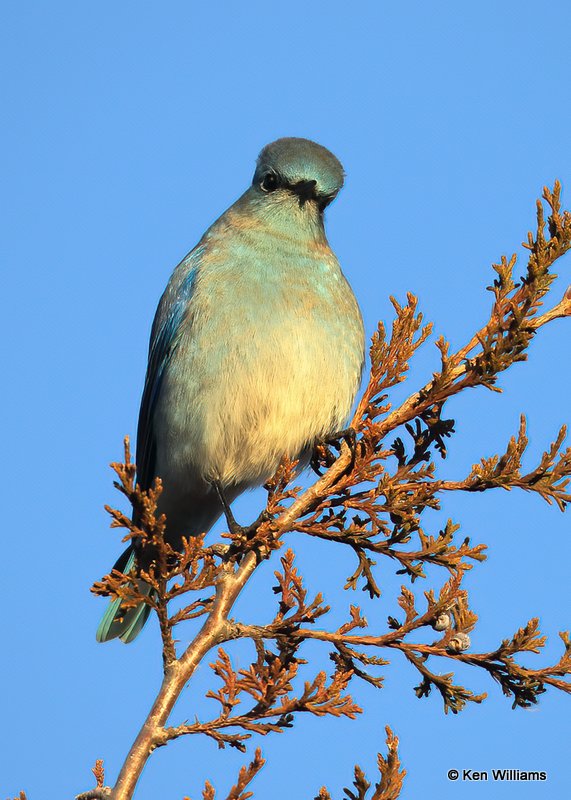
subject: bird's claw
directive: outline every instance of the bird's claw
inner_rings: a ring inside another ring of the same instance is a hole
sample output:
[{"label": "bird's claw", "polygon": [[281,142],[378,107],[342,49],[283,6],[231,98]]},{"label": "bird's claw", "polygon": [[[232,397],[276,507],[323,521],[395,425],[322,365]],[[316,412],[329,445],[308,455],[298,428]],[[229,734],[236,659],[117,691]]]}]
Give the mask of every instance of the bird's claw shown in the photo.
[{"label": "bird's claw", "polygon": [[262,511],[254,522],[247,526],[240,525],[236,520],[229,504],[226,499],[221,485],[219,481],[212,481],[213,485],[216,491],[224,511],[229,531],[233,537],[245,541],[251,538],[262,523],[270,520],[271,516],[266,509]]},{"label": "bird's claw", "polygon": [[326,442],[332,444],[338,443],[342,438],[347,444],[354,454],[356,447],[356,431],[352,426],[337,432],[329,436]]},{"label": "bird's claw", "polygon": [[235,519],[233,519],[233,530],[232,527],[230,531],[233,535],[245,540],[249,540],[256,532],[262,523],[271,520],[271,516],[265,508],[254,521],[249,526],[242,526],[237,523]]},{"label": "bird's claw", "polygon": [[[351,452],[351,467],[353,467],[355,462],[357,445],[356,432],[354,428],[350,427],[336,432],[326,438],[317,440],[310,463],[311,468],[319,475],[323,474],[319,467],[324,461],[327,468],[335,462],[336,458],[328,449],[329,445],[337,446],[338,450],[340,440],[344,440],[347,444]],[[317,451],[321,446],[322,452]]]}]

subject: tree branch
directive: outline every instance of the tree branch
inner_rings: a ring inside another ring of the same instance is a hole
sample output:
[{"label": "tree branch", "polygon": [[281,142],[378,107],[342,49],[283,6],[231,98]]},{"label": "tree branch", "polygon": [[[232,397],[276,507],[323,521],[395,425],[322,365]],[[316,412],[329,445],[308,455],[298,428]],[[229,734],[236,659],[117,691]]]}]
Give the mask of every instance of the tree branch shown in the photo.
[{"label": "tree branch", "polygon": [[[481,386],[497,391],[498,375],[524,358],[536,331],[556,319],[571,316],[571,289],[556,306],[538,314],[555,276],[549,269],[571,246],[571,215],[560,210],[560,185],[542,195],[551,212],[546,222],[542,203],[538,203],[537,228],[524,245],[529,252],[526,274],[516,283],[513,278],[516,256],[494,265],[493,302],[489,319],[464,347],[451,355],[446,340],[437,339],[441,365],[429,383],[394,409],[389,400],[389,390],[406,379],[410,359],[431,334],[411,294],[404,306],[393,300],[396,315],[390,338],[381,323],[372,339],[370,379],[350,425],[356,436],[316,445],[313,463],[320,475],[307,490],[292,486],[297,464],[285,460],[269,484],[266,508],[252,527],[232,525],[221,541],[205,546],[203,535],[183,542],[182,552],[176,552],[164,541],[166,518],[157,515],[160,479],[146,493],[137,486],[127,440],[124,463],[113,465],[118,479],[115,485],[131,504],[133,515],[109,508],[113,526],[151,546],[157,557],[145,572],[111,573],[93,586],[94,593],[120,599],[125,609],[146,601],[157,615],[162,639],[164,675],[160,690],[109,794],[97,775],[98,785],[86,797],[129,800],[152,750],[180,736],[201,733],[224,745],[245,748],[244,741],[254,734],[284,731],[298,713],[352,717],[361,710],[346,689],[357,678],[381,688],[383,678],[374,672],[389,663],[377,653],[398,650],[421,676],[415,694],[424,698],[436,687],[446,711],[459,712],[467,702],[481,703],[484,697],[453,683],[453,674],[442,675],[428,666],[434,656],[484,669],[521,708],[534,703],[546,687],[570,692],[571,655],[568,634],[561,634],[566,652],[555,665],[532,670],[515,661],[516,654],[539,651],[545,642],[534,619],[491,652],[470,653],[470,633],[478,620],[461,585],[466,571],[484,560],[485,545],[455,540],[459,526],[451,520],[436,534],[425,533],[420,523],[424,510],[440,508],[441,499],[449,491],[483,491],[497,487],[533,491],[563,511],[570,499],[571,448],[561,451],[565,427],[533,470],[524,473],[521,462],[527,445],[525,418],[503,454],[482,459],[462,482],[437,477],[436,456],[444,460],[455,422],[442,416],[447,400],[465,389]],[[351,606],[349,620],[336,630],[317,629],[316,622],[329,611],[320,593],[310,600],[290,550],[281,557],[281,570],[276,571],[278,603],[275,618],[268,626],[233,621],[231,615],[235,602],[261,562],[283,546],[284,536],[293,531],[345,546],[358,563],[344,587],[355,590],[361,583],[373,598],[382,592],[371,555],[390,558],[411,581],[425,578],[426,563],[446,569],[449,577],[436,598],[432,590],[425,592],[426,607],[419,612],[413,592],[403,585],[398,601],[403,620],[389,616],[386,630],[370,635],[359,607]],[[236,638],[251,638],[258,656],[247,669],[237,669],[223,648],[212,666],[223,686],[207,695],[221,706],[215,719],[166,726],[177,699],[208,652]],[[387,727],[388,757],[378,759],[381,778],[369,800],[392,800],[399,795],[403,776],[396,752],[397,739]],[[294,688],[306,663],[298,653],[309,639],[330,645],[334,671],[329,680],[322,670]],[[227,800],[246,800],[252,793],[243,791],[264,763],[258,750],[253,762],[243,769]],[[201,626],[179,655],[173,627],[191,619]],[[352,790],[345,789],[348,800],[366,800],[371,785],[357,766]],[[438,641],[410,642],[411,632],[438,631]],[[171,614],[171,601],[192,595],[187,605]],[[140,592],[140,578],[155,589],[153,598]],[[243,697],[251,706],[238,714],[233,710]],[[203,791],[204,800],[215,798],[211,783]],[[385,440],[397,429],[402,429],[392,443]],[[323,788],[319,800],[331,798]]]}]

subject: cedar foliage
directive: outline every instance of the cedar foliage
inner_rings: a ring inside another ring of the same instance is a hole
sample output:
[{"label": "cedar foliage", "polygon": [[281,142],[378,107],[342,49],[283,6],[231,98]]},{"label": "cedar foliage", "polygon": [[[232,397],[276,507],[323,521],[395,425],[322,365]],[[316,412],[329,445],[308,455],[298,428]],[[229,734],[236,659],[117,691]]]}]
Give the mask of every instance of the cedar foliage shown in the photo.
[{"label": "cedar foliage", "polygon": [[[450,519],[437,534],[423,529],[423,511],[440,508],[448,491],[481,492],[496,488],[530,491],[563,511],[570,500],[571,448],[563,449],[565,426],[534,468],[525,472],[522,465],[527,445],[525,416],[503,452],[481,459],[461,481],[449,481],[437,474],[437,462],[445,456],[455,423],[444,415],[448,399],[469,388],[483,387],[497,392],[499,374],[527,357],[526,351],[539,328],[557,318],[571,316],[571,290],[551,310],[539,314],[554,279],[553,264],[571,247],[571,214],[560,210],[560,185],[547,189],[537,207],[537,227],[524,244],[529,254],[524,276],[515,279],[516,255],[494,264],[495,278],[488,288],[493,298],[489,319],[464,347],[453,353],[443,337],[437,340],[440,364],[429,383],[393,407],[389,390],[406,379],[410,360],[431,334],[411,293],[403,305],[392,298],[395,314],[390,335],[380,322],[370,348],[370,375],[345,438],[316,445],[312,464],[319,477],[307,490],[293,485],[296,464],[285,460],[267,487],[267,506],[254,525],[242,530],[229,515],[227,533],[211,544],[202,535],[185,541],[179,554],[164,541],[165,517],[156,515],[161,479],[147,492],[139,489],[127,439],[123,463],[112,464],[117,476],[116,487],[127,499],[139,524],[120,510],[108,508],[113,526],[125,530],[124,541],[136,538],[154,548],[158,556],[147,572],[138,573],[156,590],[156,598],[140,594],[135,575],[112,572],[93,585],[94,594],[121,599],[126,607],[146,601],[157,615],[163,643],[164,681],[151,712],[130,752],[113,790],[105,787],[101,761],[94,770],[98,786],[80,797],[130,799],[143,767],[153,750],[179,737],[204,734],[219,745],[245,751],[249,739],[291,729],[298,714],[354,717],[362,711],[350,694],[352,686],[361,679],[382,690],[382,671],[397,650],[418,672],[417,697],[439,694],[444,712],[458,713],[469,703],[482,703],[486,696],[454,682],[453,668],[458,662],[486,672],[516,707],[530,707],[547,689],[570,693],[571,647],[568,633],[560,633],[563,651],[559,661],[535,670],[515,658],[540,651],[545,641],[534,618],[488,652],[476,653],[470,650],[470,634],[478,622],[462,584],[466,572],[485,560],[486,545],[457,537],[459,525]],[[291,531],[343,545],[352,564],[344,589],[364,589],[373,599],[381,595],[376,564],[383,556],[394,562],[405,580],[394,616],[390,615],[383,630],[371,630],[358,605],[351,605],[348,621],[336,628],[326,626],[328,608],[321,593],[309,598],[292,549],[282,550]],[[233,620],[229,611],[259,564],[281,549],[276,575],[274,620],[265,625]],[[212,718],[167,726],[174,703],[199,663],[214,648],[211,697],[219,707]],[[405,773],[399,762],[397,738],[387,726],[387,755],[378,754],[379,781],[373,785],[356,765],[352,787],[344,789],[345,800],[392,800],[399,796]],[[246,800],[253,795],[248,787],[265,762],[258,748],[252,761],[242,769],[225,800]],[[316,672],[299,654],[304,641],[318,640],[328,649],[334,672]],[[251,639],[257,657],[248,665],[235,665],[223,644],[238,639]],[[425,565],[441,567],[445,581],[418,596],[408,586],[425,577]],[[176,626],[191,619],[197,622],[193,640],[180,643],[173,637]],[[433,670],[432,658],[446,658],[452,667],[447,675]],[[216,798],[214,786],[207,781],[202,794],[203,800]],[[314,800],[332,800],[324,786]]]}]

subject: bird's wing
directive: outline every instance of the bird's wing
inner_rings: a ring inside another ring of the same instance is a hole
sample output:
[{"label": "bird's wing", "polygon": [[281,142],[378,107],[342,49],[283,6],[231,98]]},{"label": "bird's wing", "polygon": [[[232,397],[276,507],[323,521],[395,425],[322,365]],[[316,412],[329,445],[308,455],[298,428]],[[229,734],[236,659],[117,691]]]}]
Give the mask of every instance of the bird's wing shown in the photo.
[{"label": "bird's wing", "polygon": [[193,292],[197,270],[203,251],[203,247],[197,247],[187,255],[175,270],[158,306],[152,328],[146,376],[139,416],[137,438],[137,482],[142,489],[149,489],[155,476],[156,446],[154,427],[154,414],[161,389],[161,385],[170,361],[179,343],[182,323],[187,315]]}]

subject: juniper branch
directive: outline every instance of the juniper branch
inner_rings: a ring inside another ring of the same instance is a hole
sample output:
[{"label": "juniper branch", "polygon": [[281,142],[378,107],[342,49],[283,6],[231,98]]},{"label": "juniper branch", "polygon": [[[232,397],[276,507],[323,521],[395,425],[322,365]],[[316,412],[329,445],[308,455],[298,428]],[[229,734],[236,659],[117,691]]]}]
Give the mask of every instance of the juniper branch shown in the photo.
[{"label": "juniper branch", "polygon": [[[157,558],[144,573],[112,573],[94,586],[95,593],[121,599],[125,608],[147,601],[158,616],[163,642],[164,677],[159,693],[110,793],[112,800],[130,799],[144,765],[154,749],[183,734],[202,733],[220,743],[241,746],[248,735],[287,728],[298,711],[349,716],[359,708],[344,690],[355,677],[381,687],[383,679],[369,671],[387,664],[378,652],[400,651],[422,676],[416,693],[424,697],[434,686],[444,699],[445,710],[459,711],[465,703],[483,699],[428,668],[428,660],[435,656],[485,669],[520,706],[530,705],[548,687],[569,692],[569,638],[562,634],[566,652],[555,666],[532,670],[514,661],[517,653],[537,650],[544,644],[533,621],[493,651],[477,654],[468,652],[470,632],[478,618],[468,607],[461,581],[468,567],[484,559],[484,545],[454,542],[458,527],[451,519],[437,536],[424,532],[420,517],[427,508],[439,508],[442,496],[450,490],[484,491],[498,486],[535,491],[564,510],[571,471],[571,450],[561,451],[563,429],[534,469],[524,474],[521,466],[526,444],[524,421],[503,455],[482,460],[464,481],[439,480],[433,453],[444,459],[455,422],[442,417],[447,400],[467,388],[483,387],[496,390],[499,374],[523,359],[536,331],[555,319],[571,316],[571,291],[549,311],[538,314],[553,281],[552,265],[571,247],[571,215],[560,208],[560,185],[551,191],[544,189],[544,199],[551,212],[545,221],[542,203],[538,204],[537,228],[524,245],[529,251],[526,273],[517,283],[514,279],[515,256],[496,263],[491,317],[466,345],[453,354],[443,338],[437,340],[441,364],[430,382],[394,409],[389,400],[390,390],[405,379],[410,359],[431,333],[431,326],[424,324],[415,296],[409,295],[405,306],[393,300],[396,315],[390,339],[381,324],[371,343],[371,376],[351,423],[356,439],[334,447],[320,442],[314,459],[322,473],[308,489],[292,486],[296,465],[286,461],[269,485],[266,511],[246,534],[234,526],[222,541],[206,546],[201,536],[184,543],[182,554],[174,552],[164,540],[165,518],[157,515],[160,480],[146,492],[139,489],[127,445],[124,463],[115,465],[117,487],[133,507],[132,517],[111,508],[112,526],[126,529],[126,539],[142,539],[156,548]],[[320,593],[311,601],[289,553],[282,558],[282,571],[277,573],[278,608],[273,622],[264,626],[231,621],[230,616],[236,599],[261,562],[282,547],[285,536],[294,531],[346,545],[357,556],[358,566],[346,585],[355,589],[360,581],[373,597],[381,593],[370,553],[392,559],[411,580],[424,577],[424,564],[439,565],[451,574],[438,596],[426,592],[426,610],[418,612],[413,592],[403,586],[399,601],[404,620],[389,617],[387,630],[368,636],[365,620],[357,606],[352,606],[349,621],[335,631],[318,630],[314,623],[328,612]],[[222,711],[213,721],[167,726],[174,704],[209,650],[233,639],[247,637],[253,640],[258,657],[248,670],[238,670],[220,656],[222,690],[214,694]],[[297,653],[305,641],[318,640],[330,645],[335,669],[329,684],[323,673],[306,682],[303,692],[291,695],[299,666],[305,664]],[[200,625],[189,644],[178,653],[172,629],[179,623],[197,619]],[[387,784],[378,784],[370,800],[389,800],[400,792],[398,765]],[[412,643],[407,638],[414,631],[431,628],[443,634],[436,642]],[[354,786],[358,794],[345,790],[349,800],[365,798],[371,784],[356,770]],[[242,714],[232,714],[239,693],[250,696],[251,708]],[[157,598],[142,599],[138,585],[140,577],[156,589]],[[170,613],[169,603],[189,593],[193,597],[183,609]],[[393,736],[380,774],[384,775],[397,741]],[[273,639],[277,652],[271,653],[262,642]],[[209,783],[202,794],[206,800],[215,796]],[[230,798],[243,800],[244,783]],[[393,443],[385,439],[401,428]]]}]

